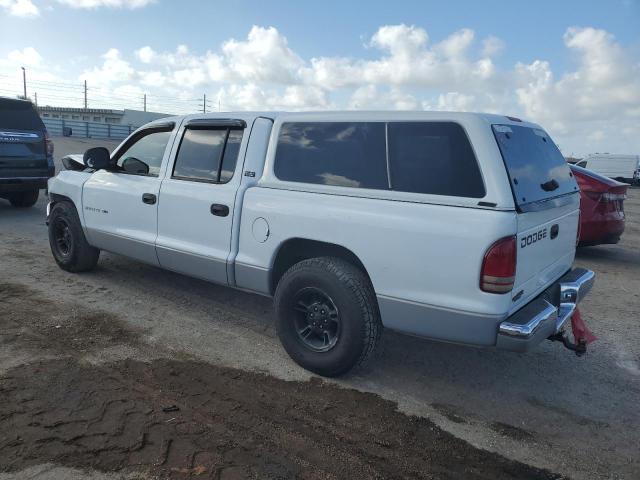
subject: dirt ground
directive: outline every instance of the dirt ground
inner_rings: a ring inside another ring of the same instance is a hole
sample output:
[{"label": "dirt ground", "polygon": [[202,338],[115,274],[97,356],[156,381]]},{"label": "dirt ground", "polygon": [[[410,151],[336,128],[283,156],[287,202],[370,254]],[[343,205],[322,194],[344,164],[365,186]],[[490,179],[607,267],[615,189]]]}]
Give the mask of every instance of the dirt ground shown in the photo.
[{"label": "dirt ground", "polygon": [[[18,284],[0,283],[0,325],[2,345],[48,357],[6,370],[0,384],[0,470],[16,471],[45,462],[104,471],[128,470],[164,478],[199,476],[206,478],[479,478],[509,478],[546,479],[559,477],[474,447],[435,426],[430,420],[400,414],[393,403],[374,395],[327,384],[317,378],[310,382],[287,382],[267,375],[216,366],[179,355],[157,358],[141,343],[140,334],[109,314],[43,298],[38,292]],[[92,353],[124,345],[147,357],[147,361],[131,359],[99,365],[91,361]]]},{"label": "dirt ground", "polygon": [[[285,354],[275,336],[270,300],[163,271],[110,254],[103,254],[95,272],[75,276],[59,270],[50,255],[44,223],[44,198],[31,210],[17,210],[0,201],[0,480],[24,479],[232,478],[640,478],[640,325],[640,190],[635,189],[626,202],[627,228],[621,244],[579,250],[577,264],[596,270],[597,284],[581,310],[585,319],[599,339],[581,359],[549,341],[534,352],[523,355],[434,343],[385,331],[381,352],[368,369],[335,381],[321,381],[298,367]],[[81,153],[92,141],[56,140],[56,154]]]}]

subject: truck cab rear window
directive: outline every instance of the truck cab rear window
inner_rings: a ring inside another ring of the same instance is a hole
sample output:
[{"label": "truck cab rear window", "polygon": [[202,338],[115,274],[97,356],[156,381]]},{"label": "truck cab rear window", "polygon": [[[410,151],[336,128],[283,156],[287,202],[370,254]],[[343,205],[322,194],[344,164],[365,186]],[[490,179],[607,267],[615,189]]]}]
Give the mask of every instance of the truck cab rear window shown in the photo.
[{"label": "truck cab rear window", "polygon": [[577,184],[571,173],[569,166],[558,148],[545,131],[535,128],[512,125],[493,125],[492,127],[511,181],[511,186],[516,204],[520,207],[578,191]]}]

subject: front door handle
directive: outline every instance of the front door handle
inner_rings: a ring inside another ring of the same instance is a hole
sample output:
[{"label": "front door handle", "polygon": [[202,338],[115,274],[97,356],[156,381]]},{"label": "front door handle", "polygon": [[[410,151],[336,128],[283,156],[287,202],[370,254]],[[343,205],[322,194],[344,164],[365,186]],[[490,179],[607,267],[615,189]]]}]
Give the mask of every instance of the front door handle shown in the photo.
[{"label": "front door handle", "polygon": [[229,212],[229,208],[227,205],[217,204],[212,204],[210,208],[210,210],[211,214],[222,217],[224,217],[228,216]]},{"label": "front door handle", "polygon": [[157,202],[157,198],[155,194],[148,193],[144,193],[142,196],[142,202],[146,204],[153,205]]}]

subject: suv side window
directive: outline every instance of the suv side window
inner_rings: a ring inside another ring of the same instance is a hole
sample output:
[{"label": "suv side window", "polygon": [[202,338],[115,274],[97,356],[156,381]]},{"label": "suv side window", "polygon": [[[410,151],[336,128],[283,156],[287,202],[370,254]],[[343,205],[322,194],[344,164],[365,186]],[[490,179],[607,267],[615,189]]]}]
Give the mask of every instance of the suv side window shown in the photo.
[{"label": "suv side window", "polygon": [[186,128],[176,158],[172,178],[183,180],[217,183],[226,183],[232,178],[239,152],[243,131],[238,129],[216,128]]},{"label": "suv side window", "polygon": [[166,147],[171,135],[171,130],[167,131],[150,130],[150,133],[142,132],[142,136],[128,146],[123,151],[118,153],[117,163],[118,171],[125,173],[154,176],[158,176]]},{"label": "suv side window", "polygon": [[385,124],[370,122],[302,122],[300,123],[286,123],[282,125],[278,141],[274,171],[279,180],[308,183],[363,188],[388,189],[385,142]]},{"label": "suv side window", "polygon": [[408,192],[477,198],[484,198],[485,190],[478,164],[468,138],[462,127],[454,122],[390,122],[388,126],[388,138],[390,177],[390,182],[393,190]]}]

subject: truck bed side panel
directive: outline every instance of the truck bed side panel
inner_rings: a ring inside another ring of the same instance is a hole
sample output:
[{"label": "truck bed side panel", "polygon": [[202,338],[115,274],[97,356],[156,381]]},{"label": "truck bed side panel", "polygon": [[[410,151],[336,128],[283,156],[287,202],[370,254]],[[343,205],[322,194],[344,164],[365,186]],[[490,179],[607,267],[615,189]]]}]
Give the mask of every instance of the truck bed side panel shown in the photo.
[{"label": "truck bed side panel", "polygon": [[[496,328],[499,320],[505,317],[511,303],[511,295],[484,294],[478,287],[480,269],[486,249],[497,239],[517,233],[516,212],[497,211],[331,195],[256,187],[246,191],[240,231],[239,253],[236,260],[236,280],[239,287],[266,292],[269,273],[280,245],[290,238],[303,238],[337,244],[351,250],[365,265],[383,309],[383,324],[402,330],[402,323],[418,321],[411,312],[422,311],[424,324],[420,334],[439,338],[438,328],[448,326],[453,327],[456,318],[473,322],[475,318],[490,318]],[[266,241],[255,238],[254,221],[263,218],[268,225],[269,234]],[[490,337],[477,343],[495,342],[495,329]],[[465,338],[452,338],[465,343]],[[446,331],[442,337],[450,336]]]}]

